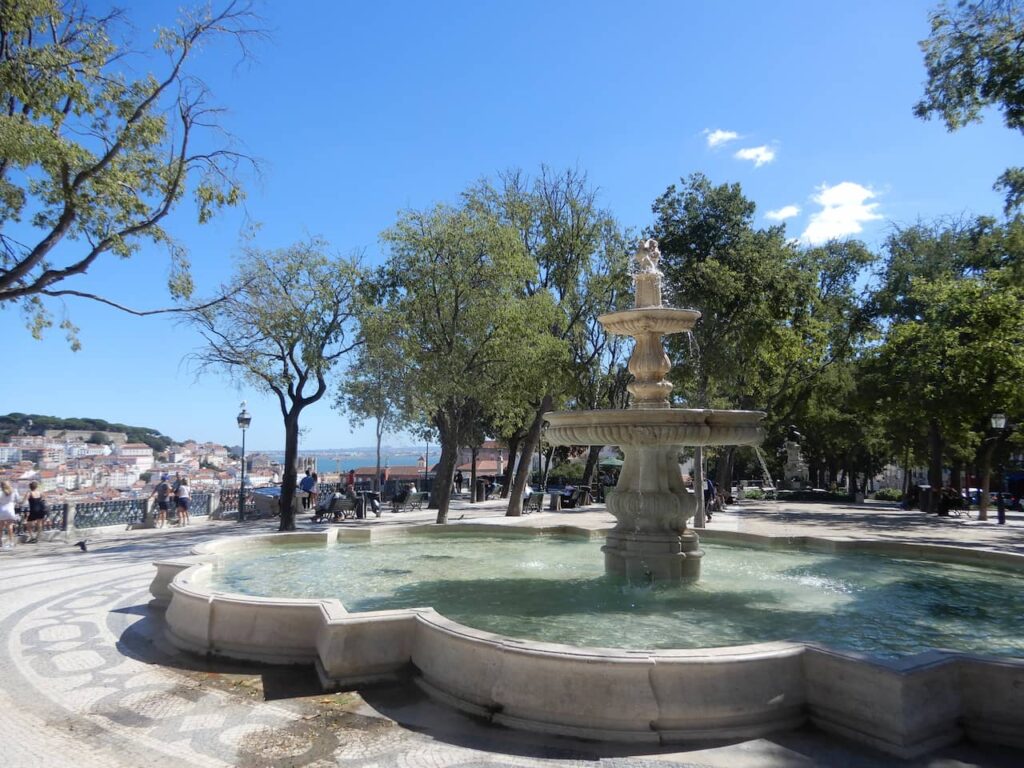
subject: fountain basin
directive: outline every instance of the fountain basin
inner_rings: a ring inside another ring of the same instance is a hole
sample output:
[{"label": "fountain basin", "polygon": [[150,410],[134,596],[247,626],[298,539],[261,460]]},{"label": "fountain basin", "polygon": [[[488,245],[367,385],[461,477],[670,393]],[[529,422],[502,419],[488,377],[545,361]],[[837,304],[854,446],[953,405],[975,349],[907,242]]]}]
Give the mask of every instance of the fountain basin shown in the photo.
[{"label": "fountain basin", "polygon": [[760,424],[767,414],[761,411],[665,408],[637,409],[550,412],[544,416],[548,424],[545,431],[545,439],[555,445],[606,445],[627,446],[706,446],[759,444],[765,435]]},{"label": "fountain basin", "polygon": [[628,309],[602,315],[597,318],[606,331],[614,334],[630,336],[638,336],[651,333],[661,335],[678,333],[691,330],[702,314],[696,310],[657,306],[651,307]]},{"label": "fountain basin", "polygon": [[[824,728],[906,758],[955,741],[964,733],[976,740],[1024,746],[1024,660],[932,651],[891,661],[837,650],[812,642],[770,642],[718,648],[668,649],[603,649],[516,638],[468,627],[425,606],[351,614],[340,600],[254,596],[225,591],[212,580],[217,561],[228,552],[254,547],[279,548],[297,540],[320,547],[344,546],[344,539],[386,538],[402,534],[395,530],[331,531],[314,534],[270,535],[218,540],[195,548],[195,557],[160,563],[151,588],[157,604],[167,604],[167,638],[177,647],[197,653],[278,663],[314,663],[326,688],[351,687],[374,680],[407,675],[436,699],[507,726],[600,739],[666,743],[709,738],[751,738],[810,720]],[[947,547],[807,539],[804,543],[823,552],[869,548],[892,555],[929,556],[975,563],[996,562],[1015,571],[1000,578],[1019,579],[1024,569],[1023,557]],[[460,529],[536,537],[538,532],[501,526],[451,526]],[[781,540],[716,531],[711,536],[771,546]],[[424,540],[435,537],[435,527],[410,529]],[[589,536],[589,532],[560,527],[552,532]]]}]

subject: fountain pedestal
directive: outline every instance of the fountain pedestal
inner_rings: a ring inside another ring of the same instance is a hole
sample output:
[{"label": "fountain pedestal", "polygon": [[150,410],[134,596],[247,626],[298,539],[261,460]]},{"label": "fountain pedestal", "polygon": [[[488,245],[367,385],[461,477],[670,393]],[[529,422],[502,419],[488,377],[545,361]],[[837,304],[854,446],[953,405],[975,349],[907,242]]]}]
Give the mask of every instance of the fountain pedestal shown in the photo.
[{"label": "fountain pedestal", "polygon": [[609,333],[632,336],[636,341],[628,366],[635,379],[627,386],[633,397],[630,409],[547,413],[546,440],[555,445],[617,445],[625,455],[617,487],[608,494],[607,507],[617,521],[603,548],[606,572],[640,583],[692,580],[699,577],[702,553],[697,535],[686,524],[696,514],[696,497],[684,486],[678,463],[679,450],[685,446],[757,444],[763,436],[759,423],[766,414],[756,411],[726,411],[670,408],[669,396],[673,385],[665,379],[672,366],[663,349],[662,336],[691,330],[701,314],[694,310],[665,307],[661,304],[661,274],[656,267],[660,257],[655,240],[644,241],[636,255],[635,308],[603,315],[597,319]]}]

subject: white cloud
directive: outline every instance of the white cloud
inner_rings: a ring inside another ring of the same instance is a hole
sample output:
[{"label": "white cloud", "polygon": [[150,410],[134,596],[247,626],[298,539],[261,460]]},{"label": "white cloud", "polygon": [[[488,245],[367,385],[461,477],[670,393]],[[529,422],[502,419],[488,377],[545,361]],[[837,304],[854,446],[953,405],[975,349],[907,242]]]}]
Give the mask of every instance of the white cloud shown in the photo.
[{"label": "white cloud", "polygon": [[766,219],[774,221],[781,221],[798,216],[802,209],[796,205],[787,205],[779,209],[767,211],[764,215]]},{"label": "white cloud", "polygon": [[864,223],[883,218],[877,211],[878,203],[869,201],[877,196],[873,190],[853,182],[845,181],[832,186],[825,184],[818,187],[818,193],[812,196],[812,200],[823,208],[811,215],[808,225],[800,238],[803,243],[814,245],[833,239],[862,232]]},{"label": "white cloud", "polygon": [[709,129],[705,129],[704,134],[706,135],[707,147],[713,148],[737,139],[740,135],[736,132],[719,129],[712,131]]},{"label": "white cloud", "polygon": [[753,161],[756,168],[775,160],[775,151],[766,145],[756,147],[744,148],[737,151],[734,156],[737,159]]}]

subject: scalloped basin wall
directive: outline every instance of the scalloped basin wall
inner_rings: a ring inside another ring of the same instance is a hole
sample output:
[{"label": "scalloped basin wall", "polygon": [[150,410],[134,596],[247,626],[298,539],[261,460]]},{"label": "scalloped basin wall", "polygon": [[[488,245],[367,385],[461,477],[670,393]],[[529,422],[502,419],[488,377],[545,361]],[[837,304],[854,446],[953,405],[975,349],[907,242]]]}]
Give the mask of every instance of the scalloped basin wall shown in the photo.
[{"label": "scalloped basin wall", "polygon": [[[158,562],[151,590],[154,605],[166,605],[166,634],[175,647],[196,653],[282,664],[315,664],[326,690],[413,675],[417,684],[437,700],[511,727],[606,740],[671,743],[695,739],[751,738],[809,722],[901,757],[913,757],[962,738],[1024,747],[1024,660],[991,658],[935,650],[890,662],[807,643],[781,642],[713,649],[636,651],[588,648],[512,639],[466,627],[427,608],[349,614],[339,601],[251,597],[212,590],[208,579],[219,554],[248,547],[300,542],[330,546],[341,540],[366,540],[413,534],[440,534],[431,527],[410,527],[225,538],[197,546],[193,557]],[[937,546],[813,539],[773,538],[710,530],[707,537],[764,546],[801,544],[818,550],[862,549],[905,557],[922,557],[1024,570],[1024,557]],[[467,524],[464,531],[527,535],[558,533],[591,536],[590,532],[563,526],[543,530]]]}]

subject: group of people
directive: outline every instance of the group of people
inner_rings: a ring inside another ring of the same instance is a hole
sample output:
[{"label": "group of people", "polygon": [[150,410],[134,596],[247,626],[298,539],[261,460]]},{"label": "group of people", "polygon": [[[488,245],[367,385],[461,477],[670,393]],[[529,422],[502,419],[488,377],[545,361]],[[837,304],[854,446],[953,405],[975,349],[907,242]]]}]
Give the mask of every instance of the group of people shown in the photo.
[{"label": "group of people", "polygon": [[[16,530],[19,519],[18,506],[24,500],[10,482],[4,480],[0,485],[0,549],[12,549],[16,540]],[[28,506],[26,521],[27,543],[37,543],[46,523],[48,507],[37,482],[32,480],[29,485],[29,491],[25,500]]]},{"label": "group of people", "polygon": [[167,514],[173,504],[179,525],[188,525],[190,521],[189,511],[191,498],[188,478],[177,473],[172,483],[169,474],[164,473],[149,498],[156,500],[156,523],[158,527],[163,527],[167,521]]}]

